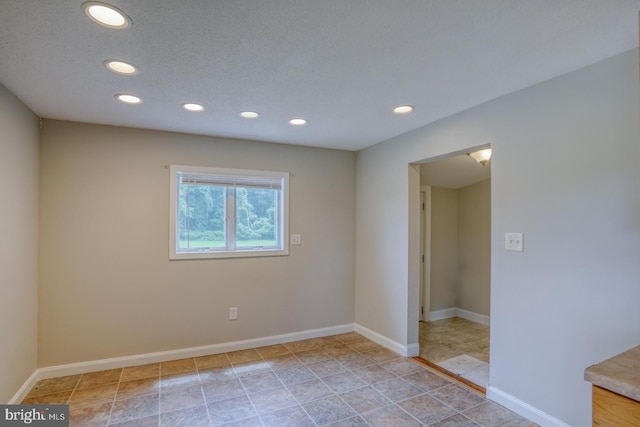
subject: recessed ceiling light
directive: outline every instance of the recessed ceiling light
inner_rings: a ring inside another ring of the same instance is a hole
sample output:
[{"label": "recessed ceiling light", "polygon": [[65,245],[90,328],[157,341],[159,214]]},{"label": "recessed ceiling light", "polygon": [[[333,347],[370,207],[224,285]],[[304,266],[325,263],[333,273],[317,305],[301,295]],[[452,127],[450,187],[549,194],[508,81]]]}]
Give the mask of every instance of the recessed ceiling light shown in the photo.
[{"label": "recessed ceiling light", "polygon": [[124,62],[116,60],[108,60],[103,63],[109,70],[118,74],[127,75],[134,75],[138,73],[138,69],[134,65]]},{"label": "recessed ceiling light", "polygon": [[289,124],[295,126],[302,126],[307,124],[307,122],[305,119],[299,118],[294,118],[289,121]]},{"label": "recessed ceiling light", "polygon": [[401,105],[403,106],[399,106],[393,109],[393,113],[398,114],[407,114],[413,112],[415,108],[413,106],[409,105]]},{"label": "recessed ceiling light", "polygon": [[105,27],[115,29],[121,29],[129,27],[131,24],[130,18],[122,11],[115,7],[104,3],[92,1],[89,1],[82,4],[82,8],[84,9],[86,15],[95,22]]},{"label": "recessed ceiling light", "polygon": [[192,112],[200,112],[204,110],[204,108],[202,105],[194,103],[186,103],[181,106],[184,108],[184,109]]},{"label": "recessed ceiling light", "polygon": [[241,112],[240,115],[241,117],[250,119],[254,119],[259,117],[259,115],[257,112],[249,111],[243,111],[245,112]]},{"label": "recessed ceiling light", "polygon": [[133,95],[127,94],[119,94],[114,97],[118,100],[118,101],[129,104],[139,104],[143,101],[138,97]]}]

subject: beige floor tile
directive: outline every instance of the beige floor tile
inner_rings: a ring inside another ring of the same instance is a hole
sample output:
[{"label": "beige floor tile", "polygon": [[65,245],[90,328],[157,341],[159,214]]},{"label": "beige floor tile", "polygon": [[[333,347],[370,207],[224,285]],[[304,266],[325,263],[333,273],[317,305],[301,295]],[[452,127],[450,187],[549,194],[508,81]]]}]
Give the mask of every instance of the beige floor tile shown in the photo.
[{"label": "beige floor tile", "polygon": [[215,426],[242,419],[251,417],[257,415],[255,410],[251,402],[245,395],[219,401],[214,403],[208,403],[207,406],[210,419],[213,425]]},{"label": "beige floor tile", "polygon": [[116,396],[116,400],[120,400],[129,398],[140,395],[158,393],[159,391],[160,380],[155,378],[148,378],[144,379],[130,381],[120,382]]},{"label": "beige floor tile", "polygon": [[76,406],[81,406],[101,402],[111,402],[114,400],[118,386],[118,382],[109,384],[74,390],[69,400],[69,404]]},{"label": "beige floor tile", "polygon": [[265,359],[272,357],[281,356],[286,355],[291,353],[284,345],[274,345],[272,346],[262,347],[255,350],[260,354],[260,356]]},{"label": "beige floor tile", "polygon": [[452,384],[437,389],[430,392],[430,395],[458,411],[462,411],[478,405],[486,401],[476,393],[467,390],[457,385]]},{"label": "beige floor tile", "polygon": [[323,382],[328,385],[331,390],[338,394],[364,387],[367,385],[366,383],[355,374],[350,372],[345,372],[322,378]]},{"label": "beige floor tile", "polygon": [[[298,342],[222,354],[190,358],[39,381],[25,399],[25,403],[70,403],[71,426],[94,427],[115,427],[204,426],[249,427],[330,425],[337,427],[421,425],[420,421],[439,427],[478,425],[472,420],[484,425],[528,426],[529,422],[470,390],[455,384],[429,368],[380,346],[353,332],[332,337],[316,338]],[[475,341],[470,335],[479,334],[480,328],[471,334],[463,332],[464,321],[456,320],[450,325],[441,322],[421,328],[421,342],[427,342],[429,348],[441,345],[439,352],[469,351],[471,346],[477,346],[480,351],[488,350],[488,336]],[[454,338],[423,336],[425,330],[446,334],[448,329]]]},{"label": "beige floor tile", "polygon": [[392,402],[375,389],[369,386],[341,394],[340,397],[344,401],[359,414],[381,407],[391,404]]},{"label": "beige floor tile", "polygon": [[124,422],[147,417],[159,414],[159,396],[156,392],[155,394],[147,394],[116,401],[113,405],[109,422],[111,424]]},{"label": "beige floor tile", "polygon": [[121,381],[127,381],[143,379],[148,378],[159,378],[160,374],[160,363],[151,363],[153,364],[138,365],[140,366],[125,367],[122,374]]},{"label": "beige floor tile", "polygon": [[334,394],[330,388],[322,381],[317,379],[304,382],[288,385],[287,386],[288,389],[292,394],[300,403],[304,403],[326,397]]},{"label": "beige floor tile", "polygon": [[456,414],[456,410],[426,394],[423,394],[400,402],[399,401],[398,405],[418,420],[427,425],[442,419]]},{"label": "beige floor tile", "polygon": [[414,427],[418,427],[422,425],[418,420],[414,418],[398,406],[394,405],[389,405],[369,412],[362,415],[372,427],[388,427],[393,426]]},{"label": "beige floor tile", "polygon": [[171,388],[165,390],[161,388],[160,395],[160,413],[170,412],[175,410],[204,405],[204,401],[202,389],[200,384]]},{"label": "beige floor tile", "polygon": [[187,408],[166,413],[160,414],[160,427],[210,427],[206,406],[197,406],[195,407]]},{"label": "beige floor tile", "polygon": [[309,381],[318,378],[307,366],[301,365],[294,365],[286,368],[274,369],[275,373],[283,384],[288,385]]},{"label": "beige floor tile", "polygon": [[378,383],[372,386],[383,395],[392,401],[397,402],[411,398],[424,393],[421,389],[415,386],[402,378],[397,377],[393,379]]},{"label": "beige floor tile", "polygon": [[188,372],[184,372],[167,375],[165,376],[163,375],[160,380],[160,386],[162,389],[166,389],[186,386],[200,384],[201,381],[199,373],[195,371]]},{"label": "beige floor tile", "polygon": [[234,365],[254,361],[258,361],[263,359],[258,352],[254,349],[247,349],[249,350],[244,350],[227,353],[228,358],[232,365]]},{"label": "beige floor tile", "polygon": [[66,391],[70,391],[74,390],[82,375],[71,375],[62,377],[39,380],[26,397],[29,398],[38,396],[51,394]]},{"label": "beige floor tile", "polygon": [[107,425],[108,420],[111,409],[111,402],[103,402],[101,403],[95,403],[82,406],[71,405],[69,413],[70,417],[70,427],[101,427]]},{"label": "beige floor tile", "polygon": [[180,373],[190,372],[194,372],[197,370],[195,360],[194,358],[185,358],[187,359],[182,359],[165,362],[160,363],[160,372],[162,377],[169,375]]},{"label": "beige floor tile", "polygon": [[261,417],[264,427],[315,427],[316,425],[303,409],[299,406],[288,408],[262,415]]},{"label": "beige floor tile", "polygon": [[265,391],[253,392],[248,393],[249,397],[259,415],[262,414],[297,405],[297,402],[294,396],[284,387],[280,388]]},{"label": "beige floor tile", "polygon": [[94,372],[83,374],[77,386],[77,389],[92,387],[100,385],[119,382],[122,374],[122,369],[114,369],[102,371]]},{"label": "beige floor tile", "polygon": [[353,417],[357,415],[355,411],[341,399],[337,396],[333,396],[303,404],[304,409],[317,425],[324,425],[336,422],[345,419]]},{"label": "beige floor tile", "polygon": [[218,354],[199,357],[195,358],[196,365],[198,370],[219,367],[232,366],[226,354],[222,354]]},{"label": "beige floor tile", "polygon": [[486,402],[462,412],[463,415],[481,425],[488,427],[496,426],[523,427],[528,427],[531,423],[527,420],[501,406],[491,402]]},{"label": "beige floor tile", "polygon": [[33,405],[40,404],[67,404],[68,400],[72,393],[70,389],[69,391],[62,392],[45,395],[36,396],[25,398],[22,402],[22,404],[29,404]]},{"label": "beige floor tile", "polygon": [[159,427],[159,415],[154,415],[148,417],[136,419],[131,420],[120,423],[113,424],[109,424],[109,427]]}]

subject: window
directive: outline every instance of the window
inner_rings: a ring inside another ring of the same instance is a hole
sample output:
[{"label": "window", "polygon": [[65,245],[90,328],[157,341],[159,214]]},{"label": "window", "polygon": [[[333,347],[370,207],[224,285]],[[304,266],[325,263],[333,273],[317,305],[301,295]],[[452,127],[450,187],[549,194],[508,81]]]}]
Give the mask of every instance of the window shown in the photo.
[{"label": "window", "polygon": [[272,256],[288,254],[287,236],[288,232],[288,173],[244,170],[181,166],[171,165],[170,207],[170,259]]}]

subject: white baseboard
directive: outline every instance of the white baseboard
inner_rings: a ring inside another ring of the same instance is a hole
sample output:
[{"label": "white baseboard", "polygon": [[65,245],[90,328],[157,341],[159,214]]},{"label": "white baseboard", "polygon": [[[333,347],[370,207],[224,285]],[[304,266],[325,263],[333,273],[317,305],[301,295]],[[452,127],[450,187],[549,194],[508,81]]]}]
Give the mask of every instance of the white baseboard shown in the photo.
[{"label": "white baseboard", "polygon": [[490,322],[490,317],[485,315],[473,312],[456,307],[441,310],[433,311],[429,313],[429,320],[432,321],[440,320],[454,317],[458,317],[478,323],[489,326]]},{"label": "white baseboard", "polygon": [[361,325],[355,324],[355,328],[354,331],[379,344],[405,357],[411,357],[419,355],[419,343],[403,345],[388,338]]},{"label": "white baseboard", "polygon": [[216,354],[261,347],[308,339],[340,334],[354,331],[394,352],[406,357],[411,357],[419,355],[419,343],[402,345],[378,333],[357,324],[345,324],[336,326],[252,339],[188,348],[105,359],[38,368],[32,374],[8,403],[13,404],[21,402],[36,383],[41,380],[51,378],[119,368],[130,366],[135,366],[172,360]]},{"label": "white baseboard", "polygon": [[26,397],[29,392],[33,387],[41,378],[38,377],[38,369],[36,369],[20,388],[16,393],[6,404],[18,404]]},{"label": "white baseboard", "polygon": [[13,404],[21,402],[36,383],[43,379],[72,375],[146,364],[151,363],[164,362],[172,360],[216,354],[280,344],[296,341],[351,332],[357,328],[353,323],[342,325],[279,335],[204,346],[120,357],[39,368],[32,374],[8,403]]},{"label": "white baseboard", "polygon": [[532,421],[538,424],[542,427],[570,427],[570,425],[544,412],[521,400],[493,386],[489,385],[486,389],[486,397],[491,400]]},{"label": "white baseboard", "polygon": [[457,308],[447,308],[449,309],[445,309],[433,311],[432,310],[429,314],[429,321],[435,321],[455,317],[457,316]]}]

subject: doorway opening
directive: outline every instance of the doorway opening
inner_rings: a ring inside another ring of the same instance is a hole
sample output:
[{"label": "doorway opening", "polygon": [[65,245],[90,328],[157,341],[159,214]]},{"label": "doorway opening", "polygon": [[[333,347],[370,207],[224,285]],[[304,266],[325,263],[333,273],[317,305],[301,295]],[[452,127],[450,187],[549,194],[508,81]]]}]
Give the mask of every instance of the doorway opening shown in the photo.
[{"label": "doorway opening", "polygon": [[480,390],[486,389],[489,380],[490,366],[489,352],[490,344],[490,265],[491,243],[491,166],[489,160],[484,166],[466,154],[489,146],[483,146],[469,150],[418,162],[420,169],[420,270],[419,357],[432,366]]}]

